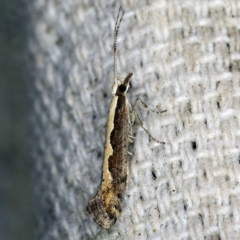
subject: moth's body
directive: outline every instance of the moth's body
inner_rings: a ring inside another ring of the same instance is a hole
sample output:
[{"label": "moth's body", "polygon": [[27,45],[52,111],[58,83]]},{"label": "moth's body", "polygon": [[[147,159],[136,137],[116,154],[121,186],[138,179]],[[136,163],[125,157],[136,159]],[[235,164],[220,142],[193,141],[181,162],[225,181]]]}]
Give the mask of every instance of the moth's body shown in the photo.
[{"label": "moth's body", "polygon": [[103,165],[102,181],[96,196],[89,202],[86,208],[96,222],[103,228],[110,228],[116,221],[121,211],[122,196],[126,186],[128,169],[128,152],[129,134],[131,131],[130,105],[126,97],[126,93],[129,87],[129,84],[132,73],[129,73],[125,79],[119,78],[117,74],[117,59],[116,55],[117,51],[117,40],[118,30],[124,13],[123,11],[120,19],[119,17],[121,10],[120,7],[115,25],[113,49],[114,49],[114,83],[112,89],[112,98],[108,114],[107,123],[105,143]]},{"label": "moth's body", "polygon": [[86,208],[96,222],[103,228],[110,228],[116,221],[121,211],[122,196],[126,186],[128,174],[128,146],[132,131],[131,130],[132,125],[134,122],[134,118],[137,117],[139,124],[155,141],[160,142],[150,135],[150,133],[144,128],[140,119],[135,110],[137,103],[140,102],[143,107],[147,108],[146,104],[138,98],[135,102],[132,109],[126,97],[129,86],[130,80],[132,73],[128,74],[125,79],[118,77],[117,72],[117,60],[116,56],[117,48],[117,37],[118,31],[124,12],[123,12],[119,21],[120,7],[115,26],[113,47],[114,51],[114,83],[112,89],[112,98],[108,114],[107,124],[104,153],[102,181],[96,196],[89,202]]},{"label": "moth's body", "polygon": [[[106,134],[104,154],[103,169],[102,180],[101,185],[96,196],[91,200],[87,206],[87,209],[97,223],[104,228],[110,228],[115,222],[121,211],[122,196],[126,187],[128,168],[128,145],[129,133],[131,132],[130,109],[130,105],[126,97],[126,92],[128,87],[125,82],[123,84],[119,85],[115,95],[113,97],[110,106],[108,116]],[[129,79],[126,81],[128,86],[131,75],[129,75]]]}]

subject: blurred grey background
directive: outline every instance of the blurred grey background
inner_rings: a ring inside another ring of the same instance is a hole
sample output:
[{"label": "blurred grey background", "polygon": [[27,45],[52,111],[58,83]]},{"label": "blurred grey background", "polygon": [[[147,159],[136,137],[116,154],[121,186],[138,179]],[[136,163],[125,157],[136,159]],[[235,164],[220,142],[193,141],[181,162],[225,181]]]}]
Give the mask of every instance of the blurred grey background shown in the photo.
[{"label": "blurred grey background", "polygon": [[23,1],[15,0],[1,0],[0,3],[0,240],[23,239],[23,240],[34,239],[33,226],[34,228],[33,207],[33,198],[30,171],[32,167],[32,163],[28,154],[27,139],[29,130],[27,117],[28,107],[26,88],[25,69],[26,69],[25,62],[26,53],[25,48],[27,41],[26,27],[27,21],[27,8]]}]

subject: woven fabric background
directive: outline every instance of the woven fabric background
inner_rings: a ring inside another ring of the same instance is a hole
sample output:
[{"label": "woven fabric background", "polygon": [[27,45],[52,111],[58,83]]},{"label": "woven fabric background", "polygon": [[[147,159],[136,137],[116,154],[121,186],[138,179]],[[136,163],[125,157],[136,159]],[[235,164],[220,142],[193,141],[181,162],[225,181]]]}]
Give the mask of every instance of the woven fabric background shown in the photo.
[{"label": "woven fabric background", "polygon": [[[89,239],[240,239],[240,150],[240,2],[236,0],[228,1],[218,0],[214,1],[200,0],[193,1],[161,0],[156,1],[128,0],[117,2],[113,1],[47,0],[37,0],[29,3],[31,40],[28,45],[31,56],[31,77],[29,83],[33,108],[31,115],[33,126],[33,153],[36,168],[35,177],[35,187],[38,206],[38,225],[39,239],[66,239],[70,240]],[[129,184],[122,205],[122,213],[114,226],[109,230],[105,230],[96,225],[86,211],[85,206],[95,194],[100,183],[106,116],[111,96],[111,87],[113,83],[113,30],[119,5],[126,11],[119,33],[118,50],[118,67],[119,75],[124,77],[128,72],[133,72],[132,87],[128,94],[131,103],[139,96],[153,109],[168,111],[160,115],[137,109],[145,126],[153,136],[167,144],[160,145],[150,139],[148,135],[139,127],[134,127],[135,141],[131,148]]]}]

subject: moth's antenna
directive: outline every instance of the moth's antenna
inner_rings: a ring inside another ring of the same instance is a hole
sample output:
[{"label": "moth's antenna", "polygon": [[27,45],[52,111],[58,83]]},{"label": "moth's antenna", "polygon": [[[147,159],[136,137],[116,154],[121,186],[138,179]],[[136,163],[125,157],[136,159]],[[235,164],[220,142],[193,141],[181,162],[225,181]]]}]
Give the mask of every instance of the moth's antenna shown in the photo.
[{"label": "moth's antenna", "polygon": [[[114,86],[117,81],[118,76],[117,75],[117,39],[119,27],[123,17],[124,13],[124,12],[121,8],[120,6],[117,17],[115,24],[114,35],[113,47],[114,51]],[[120,13],[122,10],[122,15],[120,19],[119,20]]]}]

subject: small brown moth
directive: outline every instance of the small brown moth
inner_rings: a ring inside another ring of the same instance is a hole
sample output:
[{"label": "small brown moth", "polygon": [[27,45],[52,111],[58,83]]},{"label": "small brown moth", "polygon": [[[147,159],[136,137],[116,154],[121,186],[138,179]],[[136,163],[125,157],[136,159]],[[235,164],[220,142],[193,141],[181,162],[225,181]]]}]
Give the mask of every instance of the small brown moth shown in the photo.
[{"label": "small brown moth", "polygon": [[100,226],[107,229],[111,227],[116,221],[121,211],[122,196],[126,186],[128,174],[128,150],[128,143],[131,142],[132,125],[136,116],[141,126],[155,141],[160,142],[152,137],[148,131],[143,127],[142,123],[135,110],[136,105],[139,101],[146,109],[148,107],[139,99],[137,99],[132,108],[126,97],[127,90],[128,92],[130,80],[133,74],[129,73],[124,80],[117,76],[117,37],[120,24],[124,15],[124,11],[122,11],[122,15],[120,19],[121,7],[118,12],[117,19],[115,25],[113,49],[114,47],[114,83],[112,89],[113,96],[110,105],[108,115],[105,141],[103,165],[102,182],[96,195],[88,204],[86,208],[89,213]]}]

